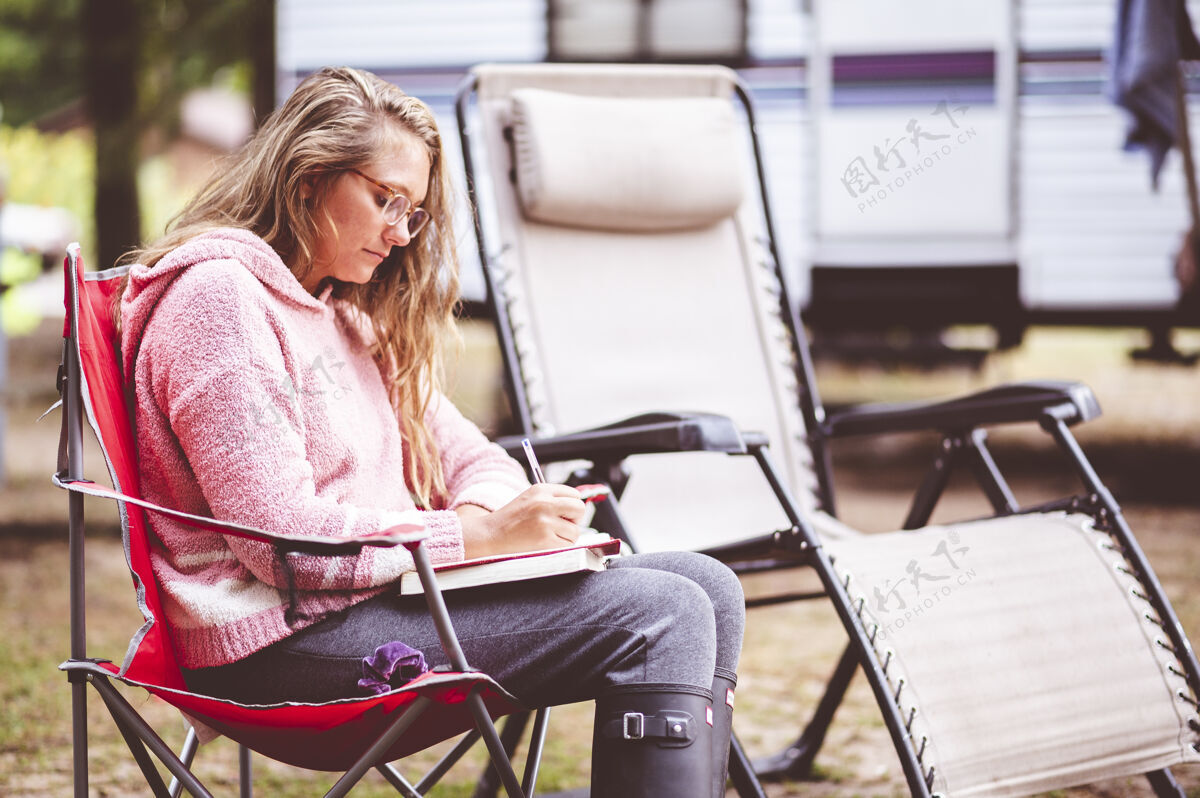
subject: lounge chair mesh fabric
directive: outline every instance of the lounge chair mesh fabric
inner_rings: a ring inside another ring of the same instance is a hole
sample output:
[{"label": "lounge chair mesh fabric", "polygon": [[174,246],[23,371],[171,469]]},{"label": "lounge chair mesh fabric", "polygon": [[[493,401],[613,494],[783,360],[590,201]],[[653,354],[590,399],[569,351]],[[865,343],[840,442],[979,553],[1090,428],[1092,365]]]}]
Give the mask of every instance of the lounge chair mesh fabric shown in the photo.
[{"label": "lounge chair mesh fabric", "polygon": [[1089,516],[1050,513],[1013,517],[838,541],[828,545],[835,567],[861,612],[906,720],[910,715],[913,744],[926,747],[925,765],[935,767],[934,789],[950,795],[1023,795],[1200,760],[1187,721],[1195,712],[1178,694],[1191,695],[1175,659],[1165,647],[1162,627],[1107,533],[1097,531]]}]

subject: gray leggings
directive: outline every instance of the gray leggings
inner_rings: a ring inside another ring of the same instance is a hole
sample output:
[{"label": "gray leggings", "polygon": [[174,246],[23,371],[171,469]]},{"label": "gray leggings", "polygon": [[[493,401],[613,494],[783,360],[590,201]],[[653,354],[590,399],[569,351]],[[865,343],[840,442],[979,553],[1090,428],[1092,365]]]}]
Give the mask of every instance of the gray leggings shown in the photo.
[{"label": "gray leggings", "polygon": [[[744,625],[744,601],[739,580],[726,566],[707,556],[688,552],[666,552],[617,557],[605,571],[446,592],[445,599],[468,664],[490,675],[527,706],[549,706],[594,698],[608,689],[640,684],[674,684],[709,691],[715,674],[735,679]],[[422,596],[399,597],[385,594],[355,605],[233,664],[184,672],[190,690],[248,703],[317,702],[363,694],[356,683],[363,675],[362,660],[380,646],[397,639],[423,652],[430,668],[447,662]]]}]

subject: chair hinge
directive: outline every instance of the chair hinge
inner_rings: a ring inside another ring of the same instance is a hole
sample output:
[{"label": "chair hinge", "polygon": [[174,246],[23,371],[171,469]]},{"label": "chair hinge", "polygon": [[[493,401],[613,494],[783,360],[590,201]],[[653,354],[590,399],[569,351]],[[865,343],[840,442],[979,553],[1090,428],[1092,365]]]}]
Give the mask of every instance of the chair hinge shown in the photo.
[{"label": "chair hinge", "polygon": [[69,683],[78,684],[90,682],[97,674],[90,670],[79,668],[73,668],[68,666],[72,663],[88,663],[96,665],[103,664],[111,664],[112,660],[105,658],[85,658],[81,659],[72,659],[60,666],[60,669],[66,670]]},{"label": "chair hinge", "polygon": [[792,526],[791,528],[774,532],[774,542],[785,550],[795,552],[807,552],[811,547],[799,526]]}]

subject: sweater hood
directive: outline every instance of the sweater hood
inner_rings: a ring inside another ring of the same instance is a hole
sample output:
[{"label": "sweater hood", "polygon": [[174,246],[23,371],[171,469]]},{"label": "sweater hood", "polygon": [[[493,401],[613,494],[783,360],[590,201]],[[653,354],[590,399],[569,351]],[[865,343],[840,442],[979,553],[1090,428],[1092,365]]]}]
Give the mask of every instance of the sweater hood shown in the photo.
[{"label": "sweater hood", "polygon": [[220,228],[196,236],[170,252],[153,267],[137,264],[131,267],[127,286],[121,300],[122,340],[122,364],[125,374],[130,374],[140,341],[157,305],[173,283],[185,270],[199,263],[213,261],[232,261],[241,265],[281,301],[318,312],[325,308],[324,303],[309,294],[274,250],[260,237],[246,230],[234,228]]}]

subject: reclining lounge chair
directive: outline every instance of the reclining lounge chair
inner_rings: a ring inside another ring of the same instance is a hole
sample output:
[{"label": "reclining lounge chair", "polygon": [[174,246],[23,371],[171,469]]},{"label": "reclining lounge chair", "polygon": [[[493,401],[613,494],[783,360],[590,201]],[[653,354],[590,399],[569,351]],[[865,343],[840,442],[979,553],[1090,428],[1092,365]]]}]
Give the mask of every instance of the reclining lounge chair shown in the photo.
[{"label": "reclining lounge chair", "polygon": [[[1168,768],[1200,762],[1200,668],[1185,634],[1119,508],[1084,456],[1069,428],[1100,413],[1086,385],[1050,382],[1005,385],[967,397],[931,404],[866,406],[827,416],[819,397],[802,327],[781,271],[750,97],[734,72],[722,68],[552,64],[475,67],[459,94],[458,112],[480,252],[505,365],[508,395],[519,432],[534,438],[543,461],[563,461],[576,479],[608,482],[621,501],[599,508],[594,524],[626,537],[637,550],[689,549],[707,552],[745,573],[806,564],[814,569],[850,640],[813,721],[791,749],[758,765],[765,776],[804,774],[853,673],[864,670],[913,796],[1003,796],[1031,794],[1128,774],[1147,773],[1158,795],[1183,796]],[[939,436],[941,445],[900,532],[861,534],[837,519],[828,448],[836,438],[917,430]],[[1033,507],[1020,506],[989,452],[985,428],[1020,423],[1040,425],[1065,453],[1083,485],[1079,493]],[[993,517],[929,526],[929,520],[954,466],[970,465],[994,511]],[[731,770],[742,795],[756,794],[752,777],[737,781],[737,742]]]}]

